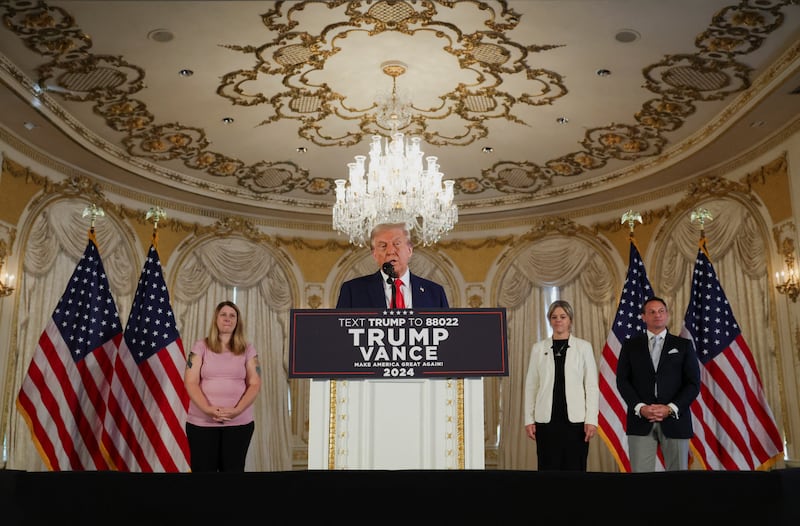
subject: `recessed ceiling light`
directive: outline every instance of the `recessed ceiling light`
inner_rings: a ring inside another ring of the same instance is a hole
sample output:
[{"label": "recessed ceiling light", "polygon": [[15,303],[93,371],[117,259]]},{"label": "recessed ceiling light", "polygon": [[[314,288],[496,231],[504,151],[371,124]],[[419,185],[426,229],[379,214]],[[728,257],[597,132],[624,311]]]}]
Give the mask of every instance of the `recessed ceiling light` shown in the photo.
[{"label": "recessed ceiling light", "polygon": [[493,153],[493,147],[487,146],[482,148],[482,152],[485,153]]},{"label": "recessed ceiling light", "polygon": [[179,75],[185,77],[189,77],[193,75],[193,70],[187,69],[182,69],[179,71]]},{"label": "recessed ceiling light", "polygon": [[234,122],[234,119],[231,117],[224,117],[222,120],[222,122],[226,124],[230,124]]},{"label": "recessed ceiling light", "polygon": [[301,147],[297,147],[296,150],[299,153],[307,153],[307,148],[302,146]]},{"label": "recessed ceiling light", "polygon": [[630,43],[638,40],[642,37],[637,31],[630,29],[622,29],[616,33],[615,38],[618,42],[625,43]]},{"label": "recessed ceiling light", "polygon": [[596,70],[596,72],[597,76],[601,77],[605,77],[610,76],[611,72],[610,70],[603,68]]},{"label": "recessed ceiling light", "polygon": [[36,128],[37,127],[34,123],[27,121],[22,125],[26,128],[26,129],[30,131]]},{"label": "recessed ceiling light", "polygon": [[172,32],[167,29],[160,28],[151,31],[147,34],[147,38],[156,42],[163,43],[173,40],[174,36]]},{"label": "recessed ceiling light", "polygon": [[758,128],[762,127],[766,125],[766,122],[762,120],[757,120],[759,121],[755,121],[751,122],[749,126],[752,128]]},{"label": "recessed ceiling light", "polygon": [[567,124],[569,121],[567,117],[560,117],[556,119],[556,122],[559,124]]}]

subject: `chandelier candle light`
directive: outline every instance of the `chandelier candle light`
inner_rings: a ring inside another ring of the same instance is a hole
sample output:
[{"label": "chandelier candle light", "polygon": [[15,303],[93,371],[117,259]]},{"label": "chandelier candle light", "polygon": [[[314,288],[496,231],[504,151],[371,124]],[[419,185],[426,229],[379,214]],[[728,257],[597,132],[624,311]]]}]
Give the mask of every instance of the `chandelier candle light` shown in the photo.
[{"label": "chandelier candle light", "polygon": [[[349,179],[336,179],[336,202],[333,208],[333,228],[339,232],[348,235],[351,243],[361,246],[367,244],[371,229],[379,223],[405,223],[412,235],[424,245],[431,245],[453,228],[458,219],[457,207],[454,203],[454,180],[444,181],[437,157],[428,155],[424,162],[420,137],[407,139],[403,133],[398,131],[396,121],[392,120],[392,130],[390,138],[377,135],[372,137],[369,154],[369,163],[365,155],[357,155],[354,162],[348,163]],[[382,64],[383,71],[394,78],[405,72],[405,66],[396,62]],[[391,99],[394,111],[387,112],[386,108],[379,107],[379,115],[396,113],[396,89]]]},{"label": "chandelier candle light", "polygon": [[795,266],[795,261],[794,252],[795,248],[793,239],[789,238],[783,240],[783,251],[787,272],[776,272],[775,276],[777,284],[776,287],[779,293],[787,295],[793,302],[797,302],[797,298],[800,293],[800,282],[797,277]]},{"label": "chandelier candle light", "polygon": [[[11,295],[15,289],[12,285],[15,277],[7,272],[0,276],[0,297],[5,297]],[[0,271],[3,269],[5,264],[8,253],[8,248],[5,240],[0,240]]]}]

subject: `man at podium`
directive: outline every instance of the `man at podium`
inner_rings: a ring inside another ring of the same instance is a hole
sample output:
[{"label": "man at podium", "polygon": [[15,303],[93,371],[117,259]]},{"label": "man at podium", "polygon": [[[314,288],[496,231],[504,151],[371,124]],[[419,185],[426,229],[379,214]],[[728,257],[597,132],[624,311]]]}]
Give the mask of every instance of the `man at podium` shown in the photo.
[{"label": "man at podium", "polygon": [[[480,468],[484,467],[483,438],[482,379],[470,378],[468,382],[460,379],[426,378],[421,375],[402,378],[372,379],[341,381],[312,382],[309,439],[309,467],[313,469],[446,469]],[[387,223],[374,226],[370,236],[370,249],[378,268],[375,273],[355,278],[341,284],[336,309],[389,309],[387,316],[405,316],[405,309],[450,309],[444,286],[411,273],[408,265],[414,251],[409,230],[405,223]]]},{"label": "man at podium", "polygon": [[413,251],[412,243],[409,231],[404,223],[375,225],[371,233],[370,238],[371,254],[380,269],[375,273],[355,278],[344,283],[340,289],[336,308],[420,308],[425,307],[448,308],[449,304],[443,287],[434,282],[412,274],[408,267]]}]

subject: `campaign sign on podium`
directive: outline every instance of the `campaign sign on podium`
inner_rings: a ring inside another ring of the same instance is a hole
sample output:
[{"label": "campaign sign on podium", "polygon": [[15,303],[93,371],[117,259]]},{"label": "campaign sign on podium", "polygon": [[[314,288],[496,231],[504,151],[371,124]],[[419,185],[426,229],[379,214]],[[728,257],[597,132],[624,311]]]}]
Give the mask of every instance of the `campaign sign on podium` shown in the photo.
[{"label": "campaign sign on podium", "polygon": [[346,378],[379,379],[460,378],[509,375],[506,322],[506,312],[504,308],[448,309],[363,309],[292,309],[290,323],[289,378]]}]

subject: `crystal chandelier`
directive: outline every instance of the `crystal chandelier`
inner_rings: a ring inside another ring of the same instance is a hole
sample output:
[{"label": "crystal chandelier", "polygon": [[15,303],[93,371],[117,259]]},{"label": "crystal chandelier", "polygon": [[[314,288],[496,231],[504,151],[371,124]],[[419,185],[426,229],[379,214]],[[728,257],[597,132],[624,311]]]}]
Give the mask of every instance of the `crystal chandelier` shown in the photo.
[{"label": "crystal chandelier", "polygon": [[414,238],[424,245],[431,245],[452,229],[458,220],[458,212],[454,200],[454,180],[445,181],[435,156],[427,156],[424,164],[420,137],[407,138],[397,130],[408,125],[411,119],[410,105],[401,101],[396,92],[396,77],[406,72],[406,66],[398,62],[387,62],[382,65],[382,71],[393,78],[392,96],[380,101],[376,121],[379,126],[391,129],[390,138],[374,135],[370,147],[368,164],[366,155],[357,155],[354,162],[348,163],[349,179],[336,179],[336,202],[333,208],[333,229],[348,236],[350,242],[359,246],[368,244],[370,232],[375,225],[382,223],[405,223]]},{"label": "crystal chandelier", "polygon": [[383,72],[392,77],[392,89],[390,93],[386,94],[380,94],[377,98],[377,103],[378,109],[375,118],[377,124],[383,128],[395,132],[400,129],[404,128],[410,124],[412,115],[410,102],[405,96],[398,93],[396,85],[397,77],[405,73],[406,69],[405,64],[395,61],[383,62],[381,66]]}]

